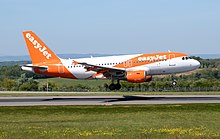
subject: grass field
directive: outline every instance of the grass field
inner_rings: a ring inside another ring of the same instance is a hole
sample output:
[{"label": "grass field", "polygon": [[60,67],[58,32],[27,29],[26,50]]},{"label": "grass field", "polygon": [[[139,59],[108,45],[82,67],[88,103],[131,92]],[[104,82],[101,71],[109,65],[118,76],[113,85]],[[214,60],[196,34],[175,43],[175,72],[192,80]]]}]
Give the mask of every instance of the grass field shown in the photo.
[{"label": "grass field", "polygon": [[142,105],[98,106],[52,106],[30,107],[0,107],[0,138],[6,138],[10,139],[17,138],[36,138],[44,139],[51,138],[55,139],[66,138],[145,138],[164,138],[172,139],[181,138],[205,138],[203,139],[212,138],[220,139],[220,104],[186,104],[182,105]]}]

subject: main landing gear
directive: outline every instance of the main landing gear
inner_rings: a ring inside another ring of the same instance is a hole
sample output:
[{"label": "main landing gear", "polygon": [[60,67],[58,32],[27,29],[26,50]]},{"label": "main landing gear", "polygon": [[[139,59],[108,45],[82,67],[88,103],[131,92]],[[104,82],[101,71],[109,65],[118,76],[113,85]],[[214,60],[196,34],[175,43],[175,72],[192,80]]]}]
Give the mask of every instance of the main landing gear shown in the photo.
[{"label": "main landing gear", "polygon": [[119,80],[117,80],[117,84],[114,84],[114,80],[112,80],[112,82],[109,86],[109,88],[111,91],[116,90],[120,90],[121,89],[121,85]]}]

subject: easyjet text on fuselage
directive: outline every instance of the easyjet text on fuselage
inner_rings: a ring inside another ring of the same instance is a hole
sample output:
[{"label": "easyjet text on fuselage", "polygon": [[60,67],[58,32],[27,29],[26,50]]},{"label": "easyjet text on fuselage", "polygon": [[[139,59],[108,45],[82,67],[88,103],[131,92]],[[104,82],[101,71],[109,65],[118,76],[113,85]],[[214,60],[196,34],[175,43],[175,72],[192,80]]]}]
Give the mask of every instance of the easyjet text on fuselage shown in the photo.
[{"label": "easyjet text on fuselage", "polygon": [[140,57],[139,56],[138,61],[149,61],[162,60],[166,60],[167,59],[167,55],[156,55],[152,56],[148,56],[144,57],[146,56]]}]

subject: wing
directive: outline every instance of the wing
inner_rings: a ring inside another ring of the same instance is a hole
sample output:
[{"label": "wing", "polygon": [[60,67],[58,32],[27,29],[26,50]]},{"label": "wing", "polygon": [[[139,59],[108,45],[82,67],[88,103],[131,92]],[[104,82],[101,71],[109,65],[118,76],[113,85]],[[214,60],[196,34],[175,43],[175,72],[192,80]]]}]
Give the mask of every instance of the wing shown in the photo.
[{"label": "wing", "polygon": [[112,67],[108,67],[96,65],[91,64],[83,62],[79,62],[77,63],[83,65],[86,70],[89,71],[94,71],[98,73],[103,73],[103,75],[107,77],[110,76],[115,76],[119,77],[124,75],[125,71],[125,69],[123,68]]}]

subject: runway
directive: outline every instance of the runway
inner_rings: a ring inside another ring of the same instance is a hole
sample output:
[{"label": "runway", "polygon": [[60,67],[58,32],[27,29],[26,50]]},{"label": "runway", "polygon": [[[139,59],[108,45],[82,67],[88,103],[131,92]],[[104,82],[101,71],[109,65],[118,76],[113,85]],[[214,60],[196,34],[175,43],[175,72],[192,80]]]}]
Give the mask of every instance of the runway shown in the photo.
[{"label": "runway", "polygon": [[0,106],[31,106],[52,105],[50,106],[57,105],[119,105],[126,104],[124,105],[131,104],[178,104],[199,103],[220,103],[220,95],[140,95],[136,95],[132,96],[56,96],[34,97],[0,97]]}]

